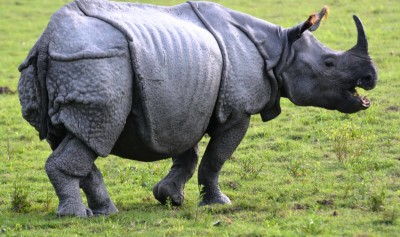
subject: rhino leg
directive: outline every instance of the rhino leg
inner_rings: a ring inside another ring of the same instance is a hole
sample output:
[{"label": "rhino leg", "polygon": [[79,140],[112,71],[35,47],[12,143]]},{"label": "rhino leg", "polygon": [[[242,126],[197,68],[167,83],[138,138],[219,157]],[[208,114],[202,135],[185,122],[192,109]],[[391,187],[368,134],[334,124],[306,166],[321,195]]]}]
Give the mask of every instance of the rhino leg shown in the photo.
[{"label": "rhino leg", "polygon": [[80,181],[80,186],[86,195],[89,208],[91,209],[94,215],[107,215],[119,212],[118,211],[114,204],[111,200],[101,174],[100,170],[93,164],[92,168],[88,175]]},{"label": "rhino leg", "polygon": [[91,170],[97,155],[81,141],[72,135],[68,134],[50,156],[47,161],[45,167],[49,178],[59,199],[59,204],[57,212],[57,216],[70,216],[87,217],[93,215],[92,211],[84,206],[80,192],[79,184],[81,179],[86,177]]},{"label": "rhino leg", "polygon": [[197,165],[198,159],[198,145],[188,150],[182,154],[173,158],[173,164],[170,171],[166,177],[155,185],[153,189],[153,193],[155,198],[163,204],[165,204],[169,198],[172,204],[178,206],[182,204],[184,200],[184,188],[185,184],[193,175],[195,171]]},{"label": "rhino leg", "polygon": [[229,198],[224,194],[221,191],[218,183],[219,173],[225,161],[229,159],[241,141],[245,134],[249,125],[250,117],[245,115],[236,118],[234,117],[229,119],[225,124],[217,126],[217,128],[210,133],[211,139],[206,149],[204,156],[201,161],[198,173],[198,182],[201,187],[201,195],[204,196],[200,205],[223,204],[230,204],[231,202]]}]

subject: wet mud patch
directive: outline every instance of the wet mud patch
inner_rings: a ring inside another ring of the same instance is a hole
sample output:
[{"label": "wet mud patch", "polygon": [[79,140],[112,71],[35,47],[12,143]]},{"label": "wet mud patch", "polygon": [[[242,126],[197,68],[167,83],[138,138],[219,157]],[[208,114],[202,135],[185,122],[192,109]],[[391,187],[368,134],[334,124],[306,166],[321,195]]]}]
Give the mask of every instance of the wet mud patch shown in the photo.
[{"label": "wet mud patch", "polygon": [[386,108],[386,111],[392,111],[396,112],[400,111],[400,106],[398,106],[392,105],[394,106],[390,106]]},{"label": "wet mud patch", "polygon": [[297,203],[295,204],[294,205],[292,209],[295,210],[305,210],[310,208],[311,207],[307,204],[304,205]]},{"label": "wet mud patch", "polygon": [[15,94],[15,91],[13,91],[8,87],[0,86],[0,94]]},{"label": "wet mud patch", "polygon": [[326,199],[322,200],[317,200],[317,203],[321,205],[328,206],[332,206],[334,205],[334,201],[331,199],[324,200]]},{"label": "wet mud patch", "polygon": [[318,200],[317,202],[319,205],[326,206],[333,206],[334,203],[332,199],[326,199],[322,200]]}]

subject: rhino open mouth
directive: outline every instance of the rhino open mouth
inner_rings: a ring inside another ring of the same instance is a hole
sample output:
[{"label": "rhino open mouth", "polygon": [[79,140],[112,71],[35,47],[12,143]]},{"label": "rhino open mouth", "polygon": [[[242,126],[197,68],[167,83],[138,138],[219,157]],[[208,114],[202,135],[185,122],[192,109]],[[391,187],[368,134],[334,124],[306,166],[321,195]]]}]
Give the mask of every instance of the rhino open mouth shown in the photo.
[{"label": "rhino open mouth", "polygon": [[359,95],[355,87],[349,90],[353,97],[356,97],[360,103],[364,108],[369,108],[371,104],[370,100],[365,96],[363,96]]}]

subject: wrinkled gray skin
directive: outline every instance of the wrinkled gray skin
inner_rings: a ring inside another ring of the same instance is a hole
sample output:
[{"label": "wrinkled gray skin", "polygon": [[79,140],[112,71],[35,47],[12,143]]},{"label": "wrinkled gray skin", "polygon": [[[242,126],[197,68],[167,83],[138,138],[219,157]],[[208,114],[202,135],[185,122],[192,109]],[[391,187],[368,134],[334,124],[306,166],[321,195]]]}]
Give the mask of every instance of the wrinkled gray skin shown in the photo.
[{"label": "wrinkled gray skin", "polygon": [[[19,69],[21,76],[18,89],[24,118],[39,131],[40,137],[48,141],[53,151],[45,165],[46,171],[59,199],[58,216],[87,216],[117,213],[117,209],[110,198],[100,172],[94,163],[97,157],[115,154],[125,158],[143,161],[154,161],[172,157],[173,164],[169,174],[154,187],[153,192],[156,199],[163,203],[169,198],[174,205],[182,205],[184,198],[184,186],[196,170],[198,159],[197,143],[206,132],[211,138],[198,169],[198,182],[202,187],[203,199],[201,205],[230,203],[229,198],[221,192],[218,183],[219,173],[224,163],[232,154],[246,133],[251,115],[260,114],[265,122],[280,114],[279,98],[283,95],[297,105],[318,107],[352,113],[368,108],[370,104],[368,98],[357,95],[355,88],[373,89],[377,80],[377,70],[368,54],[368,47],[363,28],[358,18],[354,17],[358,31],[357,45],[347,52],[334,51],[321,44],[310,32],[317,29],[327,9],[296,26],[286,29],[241,13],[227,9],[217,4],[204,2],[191,2],[172,7],[161,7],[148,5],[79,0],[67,5],[54,14],[47,28]],[[84,206],[80,193],[81,187],[88,199],[88,207]]]}]

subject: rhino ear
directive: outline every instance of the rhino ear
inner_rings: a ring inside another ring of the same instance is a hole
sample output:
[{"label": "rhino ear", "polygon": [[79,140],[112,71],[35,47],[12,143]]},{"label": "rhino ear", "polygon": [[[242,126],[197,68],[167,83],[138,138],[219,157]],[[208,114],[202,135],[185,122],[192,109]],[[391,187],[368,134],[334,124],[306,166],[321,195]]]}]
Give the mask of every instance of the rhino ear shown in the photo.
[{"label": "rhino ear", "polygon": [[307,30],[311,31],[315,31],[319,26],[322,20],[323,19],[327,17],[328,13],[328,7],[325,6],[318,14],[314,14],[310,15],[308,19],[304,22],[294,27],[288,29],[288,36],[289,42],[293,42],[300,38],[303,33]]},{"label": "rhino ear", "polygon": [[322,20],[327,18],[329,13],[329,8],[326,6],[324,6],[321,11],[317,14],[317,18],[318,17],[315,23],[307,30],[312,31],[313,31],[317,30]]}]

